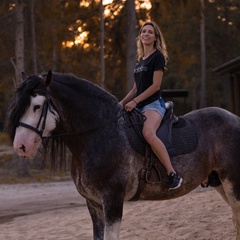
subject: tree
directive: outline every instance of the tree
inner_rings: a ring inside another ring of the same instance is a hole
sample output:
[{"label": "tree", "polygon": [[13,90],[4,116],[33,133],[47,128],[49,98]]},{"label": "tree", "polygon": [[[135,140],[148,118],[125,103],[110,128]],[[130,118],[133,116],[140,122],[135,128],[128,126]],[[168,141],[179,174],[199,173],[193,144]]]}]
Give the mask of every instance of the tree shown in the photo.
[{"label": "tree", "polygon": [[24,3],[20,0],[16,0],[15,3],[16,4],[15,9],[16,22],[15,39],[15,63],[13,59],[12,58],[12,63],[15,69],[15,75],[14,84],[15,86],[19,85],[22,81],[21,72],[25,71],[24,70],[24,15],[23,17]]},{"label": "tree", "polygon": [[126,92],[130,91],[133,85],[133,70],[135,66],[136,58],[136,38],[137,34],[136,29],[136,18],[135,1],[129,0],[126,1],[127,17],[127,23],[126,42],[127,47],[126,62]]},{"label": "tree", "polygon": [[31,51],[30,51],[32,55],[31,57],[32,61],[32,73],[35,75],[37,75],[38,71],[37,70],[37,60],[36,43],[36,35],[35,28],[36,30],[35,21],[35,8],[34,10],[35,4],[35,0],[31,0],[30,3],[30,20],[31,38],[32,47],[31,45]]},{"label": "tree", "polygon": [[[24,70],[24,16],[23,12],[24,8],[24,2],[20,0],[16,0],[15,3],[16,28],[15,33],[15,63],[13,59],[12,58],[12,63],[15,69],[15,73],[14,84],[15,86],[19,85],[22,81],[22,73]],[[29,165],[27,160],[19,157],[17,155],[15,161],[17,161],[17,170],[18,176],[23,177],[28,177],[30,174],[29,169]]]},{"label": "tree", "polygon": [[200,29],[201,53],[201,92],[200,103],[200,107],[203,108],[206,106],[206,68],[206,56],[205,37],[205,11],[204,0],[200,0],[201,4],[201,14]]},{"label": "tree", "polygon": [[200,80],[200,55],[199,26],[200,18],[199,11],[200,1],[180,0],[172,1],[164,0],[158,1],[152,0],[151,16],[152,20],[157,23],[162,31],[166,41],[168,50],[169,58],[162,85],[163,89],[189,89],[189,97],[185,100],[177,98],[173,99],[175,106],[175,110],[177,114],[186,112],[191,110],[194,105],[198,106],[199,96],[194,97],[194,92],[199,92]]}]

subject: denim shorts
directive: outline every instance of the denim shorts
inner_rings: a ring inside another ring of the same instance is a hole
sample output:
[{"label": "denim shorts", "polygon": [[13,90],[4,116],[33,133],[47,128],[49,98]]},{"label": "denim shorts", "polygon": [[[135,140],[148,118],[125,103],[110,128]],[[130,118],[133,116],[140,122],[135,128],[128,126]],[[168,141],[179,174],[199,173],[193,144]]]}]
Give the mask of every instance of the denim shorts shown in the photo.
[{"label": "denim shorts", "polygon": [[161,98],[159,98],[159,99],[149,104],[148,104],[141,108],[136,108],[136,110],[142,113],[143,113],[147,110],[154,110],[159,113],[162,117],[163,118],[166,112],[166,108],[164,100]]}]

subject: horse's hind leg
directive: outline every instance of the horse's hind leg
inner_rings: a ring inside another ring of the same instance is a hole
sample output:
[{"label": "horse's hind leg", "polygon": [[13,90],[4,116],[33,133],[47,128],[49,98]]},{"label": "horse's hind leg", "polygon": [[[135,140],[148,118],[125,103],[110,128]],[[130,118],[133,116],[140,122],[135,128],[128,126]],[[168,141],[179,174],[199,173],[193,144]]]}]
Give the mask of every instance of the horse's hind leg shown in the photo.
[{"label": "horse's hind leg", "polygon": [[[236,232],[237,236],[236,237],[237,240],[240,240],[240,201],[239,197],[238,197],[236,197],[236,193],[239,195],[239,192],[238,193],[236,191],[238,191],[240,191],[235,189],[235,191],[233,189],[233,184],[226,180],[223,182],[222,183],[223,189],[225,193],[226,199],[224,198],[229,205],[230,205],[232,212],[232,218],[233,222]],[[223,196],[222,193],[221,195]]]},{"label": "horse's hind leg", "polygon": [[222,184],[217,187],[214,187],[217,192],[221,195],[225,202],[229,205],[229,202],[225,192],[223,188]]},{"label": "horse's hind leg", "polygon": [[104,218],[102,206],[96,204],[88,200],[87,201],[87,205],[90,215],[92,219],[93,226],[93,230],[94,240],[104,240]]},{"label": "horse's hind leg", "polygon": [[232,218],[233,222],[236,232],[237,236],[236,237],[237,240],[240,240],[240,200],[236,201],[236,198],[235,200],[231,201],[233,200],[228,201],[230,202],[230,204],[232,211]]}]

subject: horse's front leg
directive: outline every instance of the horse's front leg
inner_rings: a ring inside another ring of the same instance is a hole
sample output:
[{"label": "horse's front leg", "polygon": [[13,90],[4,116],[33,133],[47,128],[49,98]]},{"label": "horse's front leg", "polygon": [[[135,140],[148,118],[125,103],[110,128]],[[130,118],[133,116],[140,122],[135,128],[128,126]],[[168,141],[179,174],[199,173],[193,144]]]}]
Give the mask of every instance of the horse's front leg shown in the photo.
[{"label": "horse's front leg", "polygon": [[87,200],[87,206],[92,220],[93,226],[93,232],[94,240],[104,240],[104,218],[103,209],[101,205],[96,204],[93,202],[89,200]]},{"label": "horse's front leg", "polygon": [[109,195],[106,199],[103,199],[103,205],[105,221],[104,236],[104,240],[119,240],[121,223],[123,212],[123,203],[124,201],[122,197],[121,197],[117,194],[113,194],[111,198]]},{"label": "horse's front leg", "polygon": [[117,200],[117,198],[112,198],[112,201],[108,198],[105,202],[103,199],[104,206],[99,205],[89,200],[87,200],[87,204],[89,212],[91,216],[93,225],[93,230],[94,240],[119,240],[121,222],[123,210],[123,200]]}]

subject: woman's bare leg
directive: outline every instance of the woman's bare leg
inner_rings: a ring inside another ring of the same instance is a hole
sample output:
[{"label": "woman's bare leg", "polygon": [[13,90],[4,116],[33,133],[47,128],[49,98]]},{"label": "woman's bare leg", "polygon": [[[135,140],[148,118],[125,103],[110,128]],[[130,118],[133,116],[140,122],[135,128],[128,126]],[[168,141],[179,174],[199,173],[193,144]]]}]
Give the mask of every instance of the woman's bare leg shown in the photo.
[{"label": "woman's bare leg", "polygon": [[144,122],[143,131],[143,135],[145,139],[151,147],[154,152],[158,158],[162,163],[166,169],[167,171],[168,176],[171,172],[176,173],[171,163],[170,158],[167,151],[165,146],[161,140],[156,136],[156,132],[161,123],[162,119],[161,115],[157,112],[153,110],[148,110],[143,113],[146,117],[146,121]]}]

